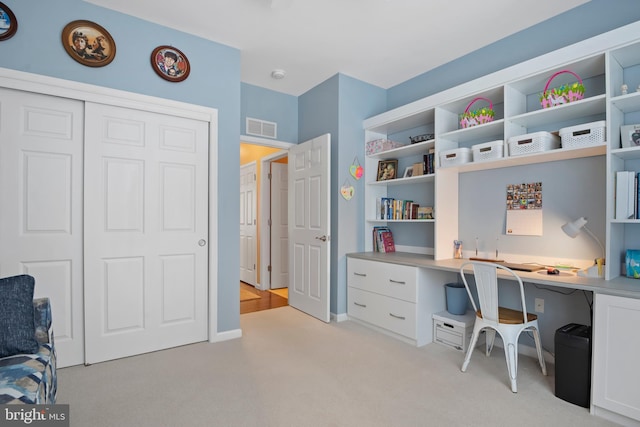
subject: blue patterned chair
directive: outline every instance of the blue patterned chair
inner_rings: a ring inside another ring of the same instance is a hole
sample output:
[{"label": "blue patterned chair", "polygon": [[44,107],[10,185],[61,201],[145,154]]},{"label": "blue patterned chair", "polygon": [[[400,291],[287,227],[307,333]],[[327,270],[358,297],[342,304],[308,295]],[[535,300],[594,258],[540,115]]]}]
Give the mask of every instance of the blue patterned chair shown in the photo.
[{"label": "blue patterned chair", "polygon": [[[25,351],[17,354],[13,354],[0,358],[0,404],[55,404],[57,391],[56,358],[54,343],[50,302],[48,298],[32,299],[35,331],[35,342],[33,342],[33,352]],[[4,323],[2,333],[14,333],[13,328]],[[21,281],[34,281],[31,276],[24,275],[19,277]],[[20,318],[19,314],[12,313],[12,318]],[[11,305],[11,309],[16,306],[15,300]],[[1,283],[8,279],[0,279]],[[31,296],[34,291],[31,287]]]}]

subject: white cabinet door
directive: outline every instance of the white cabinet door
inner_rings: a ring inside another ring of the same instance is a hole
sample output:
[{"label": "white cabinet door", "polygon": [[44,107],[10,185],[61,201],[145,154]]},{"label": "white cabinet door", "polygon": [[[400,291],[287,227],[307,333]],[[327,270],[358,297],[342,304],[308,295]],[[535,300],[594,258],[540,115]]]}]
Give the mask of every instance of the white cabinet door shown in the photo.
[{"label": "white cabinet door", "polygon": [[82,222],[83,102],[37,94],[0,88],[0,277],[26,273],[35,277],[35,296],[51,298],[53,325],[59,367],[82,364],[84,360],[83,295],[82,282],[82,247],[83,231]]},{"label": "white cabinet door", "polygon": [[207,336],[208,176],[208,124],[200,121],[117,107],[87,103],[85,134],[85,299],[86,361],[92,363],[206,340]]},{"label": "white cabinet door", "polygon": [[640,325],[640,299],[595,294],[595,308],[593,353],[593,405],[625,416],[640,421],[640,371],[638,367],[638,356],[640,352],[640,339],[638,339],[638,325]]}]

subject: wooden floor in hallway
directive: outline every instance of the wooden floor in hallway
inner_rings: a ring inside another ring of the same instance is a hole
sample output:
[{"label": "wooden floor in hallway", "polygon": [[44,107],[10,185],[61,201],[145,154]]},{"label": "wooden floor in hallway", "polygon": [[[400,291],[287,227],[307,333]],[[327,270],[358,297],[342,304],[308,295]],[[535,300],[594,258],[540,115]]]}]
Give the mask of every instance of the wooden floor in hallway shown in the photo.
[{"label": "wooden floor in hallway", "polygon": [[288,299],[269,291],[262,291],[244,282],[240,282],[241,289],[247,290],[260,296],[260,298],[253,299],[244,301],[240,301],[240,314],[244,314],[259,311],[286,306],[288,305]]}]

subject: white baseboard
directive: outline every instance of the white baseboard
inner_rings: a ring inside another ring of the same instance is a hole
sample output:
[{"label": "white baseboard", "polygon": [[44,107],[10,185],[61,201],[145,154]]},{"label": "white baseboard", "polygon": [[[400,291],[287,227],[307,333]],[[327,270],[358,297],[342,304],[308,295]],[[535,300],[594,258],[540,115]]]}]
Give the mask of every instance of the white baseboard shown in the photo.
[{"label": "white baseboard", "polygon": [[233,339],[242,338],[242,329],[234,329],[236,330],[225,331],[216,333],[209,338],[209,342],[212,343],[227,341]]},{"label": "white baseboard", "polygon": [[346,313],[340,314],[329,313],[332,321],[340,322],[345,321],[350,319]]}]

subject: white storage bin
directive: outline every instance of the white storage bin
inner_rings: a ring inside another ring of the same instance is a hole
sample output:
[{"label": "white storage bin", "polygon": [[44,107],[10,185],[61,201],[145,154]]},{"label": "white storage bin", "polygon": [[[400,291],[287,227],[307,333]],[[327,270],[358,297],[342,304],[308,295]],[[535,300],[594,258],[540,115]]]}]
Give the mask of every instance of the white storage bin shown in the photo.
[{"label": "white storage bin", "polygon": [[466,352],[472,335],[475,318],[475,313],[472,311],[468,311],[463,315],[453,315],[446,311],[433,314],[433,342],[441,344],[462,352]]},{"label": "white storage bin", "polygon": [[561,139],[561,144],[563,148],[575,148],[604,143],[605,141],[605,132],[606,128],[605,121],[598,121],[596,122],[588,123],[560,129],[559,132]]},{"label": "white storage bin", "polygon": [[486,142],[488,143],[477,144],[472,146],[473,160],[475,162],[486,160],[492,160],[502,158],[504,154],[504,140],[495,140],[497,141]]},{"label": "white storage bin", "polygon": [[549,132],[543,132],[545,131],[521,135],[509,138],[508,141],[509,156],[515,156],[524,155],[547,151],[559,148],[560,146],[560,137]]},{"label": "white storage bin", "polygon": [[472,160],[472,153],[470,148],[459,148],[440,152],[440,166],[445,167],[454,166],[463,164],[468,163]]},{"label": "white storage bin", "polygon": [[373,155],[382,152],[401,147],[405,145],[398,142],[387,139],[376,139],[378,140],[368,141],[366,145],[365,151],[366,155]]}]

